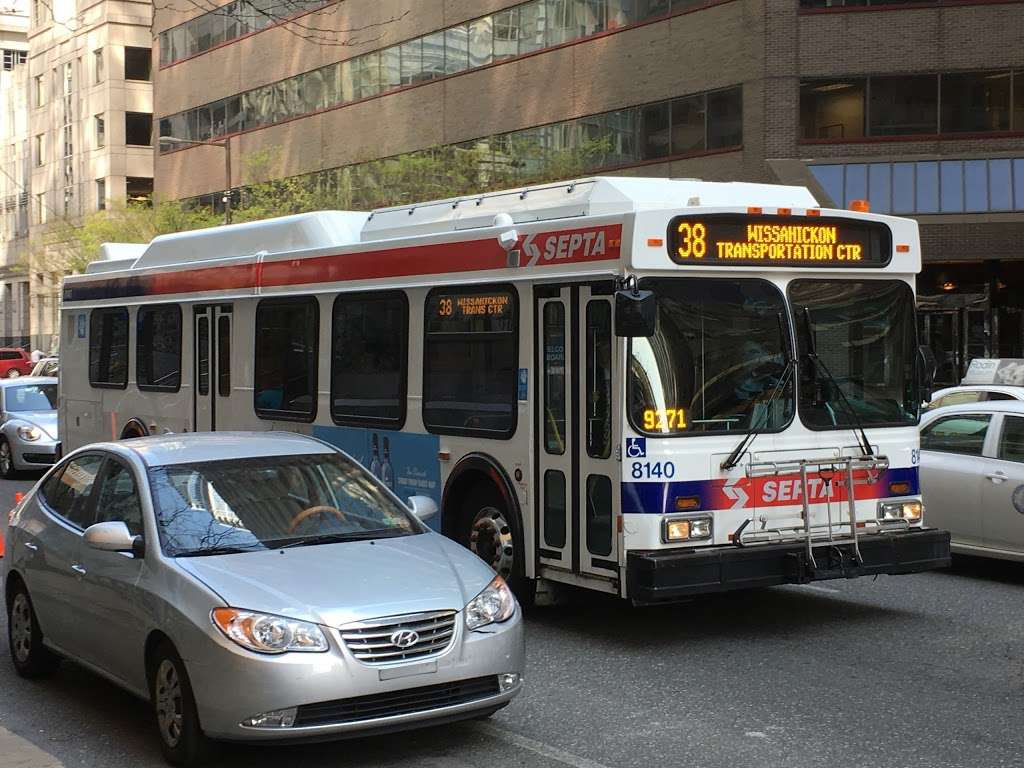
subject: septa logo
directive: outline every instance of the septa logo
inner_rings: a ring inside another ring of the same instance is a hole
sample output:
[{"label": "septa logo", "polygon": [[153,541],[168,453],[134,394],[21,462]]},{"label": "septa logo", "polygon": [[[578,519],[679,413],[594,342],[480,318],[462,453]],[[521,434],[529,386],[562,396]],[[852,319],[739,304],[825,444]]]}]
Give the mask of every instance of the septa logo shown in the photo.
[{"label": "septa logo", "polygon": [[582,230],[575,230],[527,235],[522,244],[522,251],[528,259],[525,266],[545,265],[565,261],[592,261],[618,258],[621,244],[621,225]]}]

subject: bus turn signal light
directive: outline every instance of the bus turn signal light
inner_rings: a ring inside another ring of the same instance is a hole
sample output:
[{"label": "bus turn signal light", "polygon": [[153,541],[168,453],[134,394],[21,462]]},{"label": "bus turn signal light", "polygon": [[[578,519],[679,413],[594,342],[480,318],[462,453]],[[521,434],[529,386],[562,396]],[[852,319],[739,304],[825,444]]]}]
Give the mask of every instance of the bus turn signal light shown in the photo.
[{"label": "bus turn signal light", "polygon": [[910,246],[907,244],[897,244],[895,249],[897,253],[908,253],[910,250]]},{"label": "bus turn signal light", "polygon": [[698,509],[700,505],[700,498],[697,496],[691,496],[687,497],[677,497],[675,501],[675,508],[679,511],[689,511]]},{"label": "bus turn signal light", "polygon": [[902,482],[891,482],[889,485],[889,490],[892,495],[906,495],[910,493],[910,484],[904,481]]},{"label": "bus turn signal light", "polygon": [[859,200],[851,200],[849,204],[849,209],[856,212],[866,213],[870,211],[870,205],[869,200],[861,199]]}]

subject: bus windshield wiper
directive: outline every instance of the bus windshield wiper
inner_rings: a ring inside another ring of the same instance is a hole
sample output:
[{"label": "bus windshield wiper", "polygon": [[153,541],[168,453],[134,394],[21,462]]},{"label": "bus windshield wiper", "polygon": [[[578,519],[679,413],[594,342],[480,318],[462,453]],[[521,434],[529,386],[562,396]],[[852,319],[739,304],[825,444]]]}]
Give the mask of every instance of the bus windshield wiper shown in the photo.
[{"label": "bus windshield wiper", "polygon": [[856,412],[841,387],[824,362],[817,355],[809,307],[803,306],[803,317],[808,344],[806,355],[811,363],[813,376],[815,368],[820,368],[829,382],[838,393],[848,413],[856,428],[852,430],[858,441],[858,446],[866,457],[874,455],[872,447],[861,422]]},{"label": "bus windshield wiper", "polygon": [[786,354],[786,364],[775,387],[764,404],[763,418],[759,420],[759,424],[748,431],[741,441],[725,460],[720,465],[721,470],[730,470],[736,466],[744,453],[763,428],[767,425],[771,411],[771,405],[786,388],[796,366],[797,360],[792,354],[788,340],[788,336],[782,313],[780,311],[777,315],[780,329],[780,335],[783,341],[783,348]]}]

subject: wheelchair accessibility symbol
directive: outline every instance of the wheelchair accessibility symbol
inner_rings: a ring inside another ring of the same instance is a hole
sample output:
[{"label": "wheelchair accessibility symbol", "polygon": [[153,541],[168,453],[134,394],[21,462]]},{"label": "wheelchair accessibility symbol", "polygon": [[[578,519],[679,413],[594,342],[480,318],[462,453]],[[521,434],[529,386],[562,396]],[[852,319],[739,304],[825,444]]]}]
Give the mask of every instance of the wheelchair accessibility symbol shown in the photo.
[{"label": "wheelchair accessibility symbol", "polygon": [[633,438],[627,438],[626,452],[626,456],[633,459],[646,457],[646,438],[638,437]]}]

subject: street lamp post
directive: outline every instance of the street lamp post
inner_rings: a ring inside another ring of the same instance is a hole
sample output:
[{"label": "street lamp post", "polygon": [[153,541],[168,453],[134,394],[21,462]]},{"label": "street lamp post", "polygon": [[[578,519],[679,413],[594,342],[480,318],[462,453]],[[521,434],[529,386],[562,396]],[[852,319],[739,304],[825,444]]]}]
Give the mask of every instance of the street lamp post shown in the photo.
[{"label": "street lamp post", "polygon": [[171,144],[216,146],[225,150],[225,191],[223,199],[225,206],[225,224],[230,224],[232,216],[231,173],[231,161],[230,138],[226,138],[220,141],[210,141],[192,140],[169,136],[160,136],[157,141]]}]

